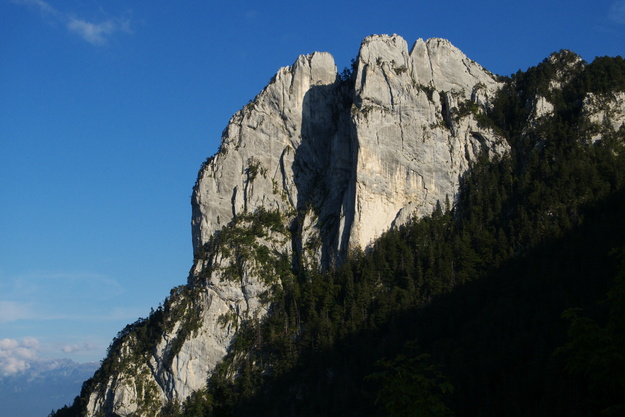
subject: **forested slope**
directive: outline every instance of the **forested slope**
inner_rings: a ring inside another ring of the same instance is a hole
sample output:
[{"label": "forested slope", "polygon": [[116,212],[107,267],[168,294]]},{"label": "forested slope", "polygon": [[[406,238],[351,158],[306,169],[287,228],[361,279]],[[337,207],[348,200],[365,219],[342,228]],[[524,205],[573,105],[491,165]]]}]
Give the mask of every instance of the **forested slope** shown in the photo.
[{"label": "forested slope", "polygon": [[[607,341],[614,346],[572,344],[582,330],[574,327],[567,338],[573,310],[562,316],[567,309],[581,307],[584,314],[606,323],[609,306],[601,301],[619,273],[625,273],[616,249],[625,246],[625,191],[624,130],[603,130],[601,140],[591,144],[585,139],[589,128],[582,114],[582,100],[588,93],[607,94],[625,90],[625,66],[621,58],[600,58],[587,66],[575,64],[575,55],[563,50],[530,70],[513,75],[502,89],[485,123],[491,123],[507,135],[513,150],[510,156],[493,162],[483,157],[463,179],[459,200],[445,203],[432,215],[385,234],[368,253],[354,253],[339,269],[325,273],[293,271],[293,279],[276,297],[268,321],[249,327],[205,392],[199,393],[186,404],[186,415],[489,415],[593,415],[617,404],[624,389],[622,373],[605,374],[598,367],[623,369],[623,356],[606,357],[586,370],[578,357],[605,349],[625,349],[623,338]],[[540,94],[556,105],[552,114],[528,128],[528,104]],[[563,88],[549,89],[550,82],[564,74],[569,77]],[[247,351],[244,361],[231,360]],[[238,377],[231,383],[229,377],[236,373]]]},{"label": "forested slope", "polygon": [[[271,310],[265,320],[244,322],[225,360],[210,377],[207,388],[196,392],[182,406],[171,402],[160,415],[179,416],[311,416],[378,415],[401,416],[555,416],[622,415],[625,390],[625,312],[625,219],[622,212],[625,205],[625,127],[592,122],[588,114],[588,97],[603,97],[607,102],[625,90],[625,64],[622,58],[599,58],[589,65],[570,52],[560,51],[537,66],[508,77],[488,113],[479,113],[480,123],[494,127],[507,138],[512,152],[494,160],[484,154],[463,178],[457,201],[442,202],[434,214],[385,233],[368,251],[351,253],[343,264],[323,272],[302,263],[280,263],[280,283],[271,290]],[[133,328],[159,326],[158,312]],[[79,398],[72,407],[57,411],[57,416],[74,415],[81,407]],[[541,97],[552,105],[547,111],[537,116],[535,109]],[[272,216],[257,211],[256,220],[268,222]]]}]

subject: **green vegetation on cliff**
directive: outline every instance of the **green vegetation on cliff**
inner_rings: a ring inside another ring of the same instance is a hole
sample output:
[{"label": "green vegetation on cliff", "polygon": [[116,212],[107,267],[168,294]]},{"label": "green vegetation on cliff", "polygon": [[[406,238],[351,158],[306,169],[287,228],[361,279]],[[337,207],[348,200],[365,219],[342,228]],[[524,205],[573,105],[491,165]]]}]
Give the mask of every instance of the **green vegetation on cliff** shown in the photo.
[{"label": "green vegetation on cliff", "polygon": [[[270,296],[271,311],[265,320],[243,322],[227,357],[208,380],[207,388],[190,396],[184,404],[168,404],[160,414],[164,416],[375,416],[381,415],[450,416],[575,416],[622,415],[625,395],[625,324],[623,309],[624,252],[625,242],[625,127],[617,131],[604,127],[602,139],[591,144],[582,118],[583,100],[588,94],[608,94],[625,90],[625,64],[622,58],[599,58],[587,65],[569,51],[561,51],[537,66],[509,77],[484,120],[505,134],[511,146],[510,154],[496,161],[484,154],[462,179],[459,195],[455,202],[442,202],[432,215],[385,233],[368,251],[351,253],[343,264],[326,272],[308,267],[298,258],[280,259],[252,244],[267,226],[286,233],[276,213],[261,212],[253,214],[267,224],[239,230],[234,223],[212,242],[232,236],[231,250],[258,257],[281,277]],[[554,105],[553,113],[528,127],[532,106],[539,94]],[[155,312],[147,322],[137,323],[124,331],[150,341],[151,323],[160,323]]]},{"label": "green vegetation on cliff", "polygon": [[[253,323],[237,337],[245,340],[245,360],[234,361],[235,351],[209,381],[208,391],[188,400],[183,409],[190,415],[398,415],[397,404],[406,404],[405,415],[419,415],[413,405],[421,398],[442,406],[425,411],[422,415],[446,415],[452,410],[461,415],[594,415],[616,405],[608,399],[596,398],[597,388],[578,374],[569,374],[579,343],[567,340],[567,321],[560,317],[567,308],[583,306],[599,318],[606,315],[598,302],[619,270],[608,252],[614,247],[625,245],[623,208],[625,176],[624,131],[606,132],[599,143],[586,145],[580,118],[581,100],[588,92],[624,91],[625,67],[621,58],[601,58],[583,67],[570,52],[562,52],[524,73],[516,73],[501,91],[489,116],[499,130],[506,133],[513,150],[508,157],[493,161],[484,156],[463,179],[459,196],[453,207],[442,207],[430,216],[385,234],[368,253],[353,253],[339,269],[322,273],[294,265],[295,278],[275,294],[272,313],[264,323]],[[397,399],[407,383],[404,374],[387,371],[384,378],[375,364],[396,365],[399,357],[406,366],[419,357],[427,362],[413,378],[430,383],[427,393],[414,389]],[[554,101],[554,113],[534,129],[527,129],[528,106],[538,93]],[[550,80],[566,78],[565,88],[549,90]],[[435,381],[444,374],[452,390],[441,390]],[[553,354],[563,344],[573,359]],[[201,401],[203,414],[192,413]],[[437,375],[427,375],[426,369],[437,369]]]}]

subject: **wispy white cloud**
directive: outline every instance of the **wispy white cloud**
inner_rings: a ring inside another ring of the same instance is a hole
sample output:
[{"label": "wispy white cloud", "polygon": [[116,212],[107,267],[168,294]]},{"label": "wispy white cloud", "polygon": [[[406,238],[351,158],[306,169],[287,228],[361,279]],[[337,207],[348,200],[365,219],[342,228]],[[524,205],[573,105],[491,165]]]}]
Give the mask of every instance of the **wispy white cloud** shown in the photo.
[{"label": "wispy white cloud", "polygon": [[99,300],[107,300],[120,295],[126,291],[117,280],[106,275],[89,272],[59,272],[35,271],[12,278],[7,277],[5,281],[10,284],[5,285],[4,294],[23,299],[37,299],[53,293],[59,298],[69,299],[78,297],[82,299],[87,298]]},{"label": "wispy white cloud", "polygon": [[74,353],[83,352],[87,352],[96,350],[98,348],[93,343],[87,342],[82,343],[68,344],[61,346],[61,351],[67,354]]},{"label": "wispy white cloud", "polygon": [[41,12],[45,13],[54,14],[59,14],[59,12],[43,0],[11,0],[11,2],[31,7],[38,8]]},{"label": "wispy white cloud", "polygon": [[15,374],[28,370],[34,362],[40,361],[39,354],[41,347],[38,340],[34,338],[25,338],[20,341],[13,339],[0,339],[0,375],[7,376]]},{"label": "wispy white cloud", "polygon": [[43,14],[60,22],[72,33],[76,34],[84,40],[95,45],[105,45],[111,37],[118,33],[132,34],[129,13],[119,17],[107,17],[103,20],[99,22],[95,22],[80,18],[71,13],[59,11],[44,0],[9,0],[16,4],[22,5],[37,9]]},{"label": "wispy white cloud", "polygon": [[625,1],[617,1],[611,5],[608,15],[609,19],[614,22],[620,24],[625,24]]},{"label": "wispy white cloud", "polygon": [[105,44],[110,36],[118,32],[131,33],[130,24],[130,20],[125,17],[123,18],[109,19],[99,23],[94,23],[74,17],[70,17],[67,26],[69,30],[77,34],[90,43],[98,45]]},{"label": "wispy white cloud", "polygon": [[50,356],[57,355],[62,352],[66,354],[77,354],[94,351],[99,348],[92,343],[87,342],[59,345],[57,344],[54,348],[43,346],[36,337],[26,337],[21,339],[8,338],[0,339],[0,377],[12,376],[26,372],[37,372],[56,369],[68,362],[68,359],[51,359]]},{"label": "wispy white cloud", "polygon": [[105,275],[86,272],[65,273],[38,271],[12,277],[0,275],[0,324],[11,323],[26,320],[36,321],[67,320],[78,322],[90,321],[95,322],[104,322],[133,316],[126,311],[120,312],[113,308],[107,306],[126,292],[125,288],[115,279]]},{"label": "wispy white cloud", "polygon": [[37,315],[33,310],[31,303],[18,302],[14,301],[4,300],[0,300],[0,323],[7,323],[22,320],[35,318]]}]

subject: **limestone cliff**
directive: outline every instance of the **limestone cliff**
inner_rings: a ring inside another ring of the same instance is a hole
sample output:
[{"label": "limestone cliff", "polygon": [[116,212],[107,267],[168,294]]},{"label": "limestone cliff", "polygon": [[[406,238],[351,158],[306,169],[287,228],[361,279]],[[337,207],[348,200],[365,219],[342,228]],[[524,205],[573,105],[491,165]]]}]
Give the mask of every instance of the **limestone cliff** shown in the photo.
[{"label": "limestone cliff", "polygon": [[438,201],[453,200],[459,175],[467,169],[470,161],[483,149],[499,154],[506,152],[505,141],[477,123],[474,112],[460,112],[474,104],[476,111],[488,106],[499,85],[494,76],[443,39],[418,40],[410,51],[402,37],[395,36],[371,36],[363,41],[355,66],[354,85],[338,80],[334,61],[328,53],[317,53],[299,58],[293,66],[281,69],[269,85],[251,102],[233,117],[225,131],[219,153],[209,160],[200,172],[193,196],[193,238],[195,251],[209,240],[212,235],[240,212],[252,212],[259,207],[284,213],[312,208],[325,223],[320,259],[331,261],[332,254],[343,253],[350,245],[364,247],[392,225],[432,211]]},{"label": "limestone cliff", "polygon": [[263,318],[269,310],[268,296],[291,264],[323,269],[341,261],[351,248],[365,248],[386,230],[433,211],[437,204],[453,203],[460,178],[480,152],[501,156],[509,150],[506,141],[479,121],[501,85],[497,78],[443,39],[418,40],[411,49],[400,36],[370,36],[363,41],[350,77],[339,76],[332,56],[323,52],[299,57],[292,66],[280,69],[266,88],[232,118],[223,133],[220,151],[206,161],[199,173],[192,197],[192,229],[195,260],[187,285],[173,290],[164,306],[147,319],[120,332],[101,368],[83,393],[88,415],[154,415],[168,402],[179,402],[206,384],[207,378],[227,352],[238,329],[246,320]]}]

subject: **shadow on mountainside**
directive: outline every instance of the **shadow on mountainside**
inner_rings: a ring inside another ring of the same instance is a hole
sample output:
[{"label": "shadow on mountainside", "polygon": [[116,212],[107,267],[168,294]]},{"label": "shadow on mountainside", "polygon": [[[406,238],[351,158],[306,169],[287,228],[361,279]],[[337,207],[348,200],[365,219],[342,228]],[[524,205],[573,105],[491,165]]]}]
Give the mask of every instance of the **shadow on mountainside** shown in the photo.
[{"label": "shadow on mountainside", "polygon": [[[294,180],[298,195],[297,209],[299,214],[297,228],[294,239],[294,253],[301,255],[305,249],[320,250],[322,267],[326,267],[344,258],[350,231],[354,216],[356,143],[352,136],[353,132],[350,114],[351,92],[345,82],[338,81],[333,84],[312,86],[305,95],[302,108],[301,143],[295,151],[293,166]],[[319,230],[321,241],[306,241],[308,236],[302,225],[306,215]]]},{"label": "shadow on mountainside", "polygon": [[620,211],[625,203],[625,192],[619,192],[587,210],[585,223],[572,229],[561,237],[539,245],[522,257],[510,260],[481,279],[456,287],[452,292],[437,296],[425,307],[392,313],[387,321],[337,340],[331,348],[306,350],[293,370],[276,378],[269,378],[252,399],[235,405],[234,415],[280,416],[375,416],[382,412],[375,399],[381,387],[366,377],[378,371],[376,362],[406,352],[406,346],[416,341],[420,350],[431,355],[431,362],[437,365],[455,388],[454,393],[445,395],[445,403],[459,416],[541,416],[564,415],[575,417],[588,416],[593,399],[583,378],[570,377],[565,370],[565,358],[553,352],[565,343],[568,323],[561,318],[561,312],[572,307],[581,307],[590,314],[601,317],[606,310],[597,302],[607,290],[617,271],[615,260],[607,255],[611,248],[625,246],[625,219]]}]

